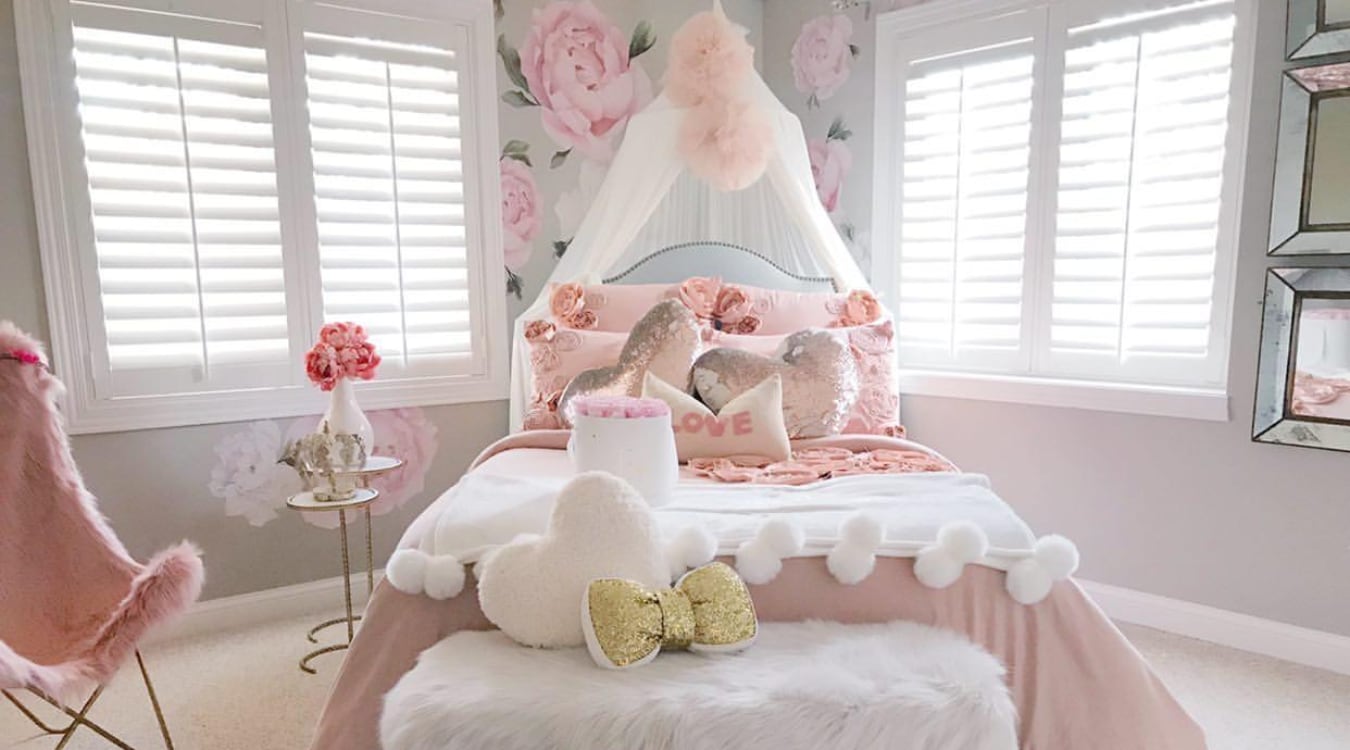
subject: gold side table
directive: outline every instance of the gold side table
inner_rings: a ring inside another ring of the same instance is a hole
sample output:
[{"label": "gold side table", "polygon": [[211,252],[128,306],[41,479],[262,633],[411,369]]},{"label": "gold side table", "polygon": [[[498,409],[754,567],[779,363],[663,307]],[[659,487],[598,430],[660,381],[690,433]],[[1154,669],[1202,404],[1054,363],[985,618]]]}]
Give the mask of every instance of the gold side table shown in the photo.
[{"label": "gold side table", "polygon": [[346,624],[346,642],[323,646],[308,653],[299,662],[300,670],[310,674],[318,673],[309,663],[318,656],[347,649],[354,638],[356,623],[362,619],[353,610],[347,510],[360,510],[364,516],[365,524],[367,595],[373,594],[374,578],[371,505],[379,495],[378,490],[369,487],[370,481],[376,477],[399,468],[404,464],[401,459],[384,456],[370,456],[359,470],[335,472],[336,476],[353,478],[358,486],[353,497],[342,500],[319,500],[311,490],[287,498],[287,506],[300,512],[338,512],[345,611],[345,616],[324,621],[310,629],[306,638],[313,644],[319,644],[318,633],[333,625]]}]

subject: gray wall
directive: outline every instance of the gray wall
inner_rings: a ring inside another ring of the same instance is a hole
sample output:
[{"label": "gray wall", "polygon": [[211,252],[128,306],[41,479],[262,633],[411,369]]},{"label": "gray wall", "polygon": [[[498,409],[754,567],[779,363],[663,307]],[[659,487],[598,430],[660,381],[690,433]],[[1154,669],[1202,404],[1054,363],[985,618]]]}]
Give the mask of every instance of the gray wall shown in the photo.
[{"label": "gray wall", "polygon": [[[1084,557],[1080,577],[1350,636],[1350,455],[1252,443],[1249,439],[1265,268],[1282,264],[1265,256],[1275,144],[1284,23],[1284,1],[1260,0],[1255,86],[1246,172],[1229,378],[1231,421],[1222,423],[932,397],[902,397],[903,416],[911,435],[941,450],[966,469],[990,474],[997,489],[1040,532],[1060,532],[1077,541]],[[843,113],[856,133],[850,141],[856,164],[843,198],[849,219],[866,227],[870,219],[871,106],[874,30],[853,10],[861,52],[849,83],[819,110],[807,112],[793,85],[787,56],[804,20],[830,11],[816,0],[769,0],[765,20],[764,69],[780,98],[802,115],[808,134],[822,133],[835,113]]]}]

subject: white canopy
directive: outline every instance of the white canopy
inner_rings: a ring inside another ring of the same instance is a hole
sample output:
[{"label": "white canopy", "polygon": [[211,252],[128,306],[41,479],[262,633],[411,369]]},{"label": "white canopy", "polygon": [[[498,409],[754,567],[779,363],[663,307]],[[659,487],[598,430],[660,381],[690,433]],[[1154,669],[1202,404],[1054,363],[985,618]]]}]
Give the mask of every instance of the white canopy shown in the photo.
[{"label": "white canopy", "polygon": [[602,185],[570,245],[531,306],[517,319],[513,352],[511,410],[512,429],[518,429],[530,401],[529,352],[523,337],[524,322],[547,316],[551,284],[566,282],[596,283],[663,248],[682,243],[720,241],[751,249],[788,271],[801,275],[830,276],[841,290],[868,288],[866,278],[852,257],[817,196],[801,123],[772,93],[756,72],[752,74],[747,93],[772,122],[775,148],[762,177],[742,190],[722,192],[687,171],[676,144],[686,110],[662,95],[630,119],[626,132]]}]

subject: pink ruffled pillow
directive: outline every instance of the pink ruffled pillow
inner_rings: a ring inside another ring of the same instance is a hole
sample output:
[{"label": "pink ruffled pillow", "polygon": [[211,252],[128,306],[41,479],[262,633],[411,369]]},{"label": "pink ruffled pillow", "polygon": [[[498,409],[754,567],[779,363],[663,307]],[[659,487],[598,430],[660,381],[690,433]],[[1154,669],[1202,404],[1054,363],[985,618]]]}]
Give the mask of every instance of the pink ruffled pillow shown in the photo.
[{"label": "pink ruffled pillow", "polygon": [[532,398],[523,421],[523,429],[562,429],[564,426],[558,414],[558,402],[568,383],[580,372],[612,363],[617,360],[628,337],[626,332],[563,329],[547,319],[528,322],[525,328],[525,338],[530,354],[531,390]]},{"label": "pink ruffled pillow", "polygon": [[842,327],[864,325],[878,321],[885,315],[885,310],[871,293],[861,290],[848,293],[783,291],[746,285],[726,284],[716,277],[693,277],[678,285],[652,284],[631,285],[615,284],[583,285],[574,283],[553,285],[550,298],[551,320],[561,329],[626,332],[655,304],[666,299],[678,298],[713,330],[742,334],[774,335],[788,334],[811,327]]}]

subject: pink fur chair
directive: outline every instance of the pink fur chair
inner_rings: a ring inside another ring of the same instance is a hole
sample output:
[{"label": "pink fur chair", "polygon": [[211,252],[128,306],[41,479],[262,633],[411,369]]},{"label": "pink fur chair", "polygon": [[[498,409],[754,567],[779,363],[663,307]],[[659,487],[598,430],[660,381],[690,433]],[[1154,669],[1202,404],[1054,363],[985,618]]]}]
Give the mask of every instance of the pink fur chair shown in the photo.
[{"label": "pink fur chair", "polygon": [[[123,750],[130,747],[87,717],[107,682],[130,657],[135,656],[167,748],[174,747],[137,644],[149,629],[183,612],[199,596],[203,573],[198,551],[187,542],[165,550],[142,566],[131,557],[97,510],[95,498],[87,491],[72,458],[55,401],[63,386],[51,373],[39,344],[7,321],[0,321],[0,484],[0,691],[44,732],[60,736],[58,750],[67,745],[75,731],[84,726]],[[47,725],[11,691],[25,688],[65,713],[70,721],[60,728]],[[92,690],[78,711],[66,706],[65,701]]]}]

